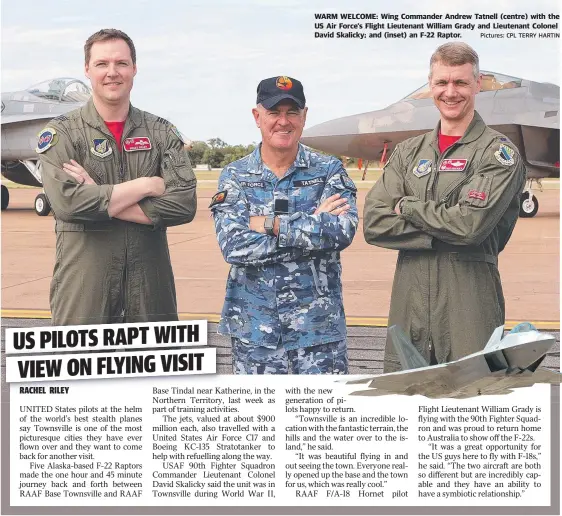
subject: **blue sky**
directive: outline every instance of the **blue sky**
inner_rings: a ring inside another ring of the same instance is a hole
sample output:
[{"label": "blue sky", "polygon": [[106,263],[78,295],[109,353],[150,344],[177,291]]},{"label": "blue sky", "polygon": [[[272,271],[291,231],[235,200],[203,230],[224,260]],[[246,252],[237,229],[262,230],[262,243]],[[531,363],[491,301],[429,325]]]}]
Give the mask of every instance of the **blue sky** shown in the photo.
[{"label": "blue sky", "polygon": [[[317,39],[313,37],[316,12],[423,13],[560,13],[557,0],[522,1],[488,0],[419,2],[406,0],[378,1],[357,0],[337,1],[257,0],[157,1],[137,0],[133,2],[66,0],[33,3],[34,16],[29,15],[30,2],[6,0],[2,2],[2,91],[14,91],[56,76],[71,76],[83,79],[83,43],[88,36],[101,28],[119,28],[130,35],[136,44],[138,72],[132,94],[133,105],[169,119],[189,138],[201,141],[217,136],[231,144],[247,144],[260,138],[251,115],[257,83],[263,78],[279,75],[294,76],[303,82],[309,107],[308,126],[338,117],[382,108],[412,92],[426,81],[428,61],[432,51],[445,40],[393,40]],[[464,40],[475,48],[480,56],[481,68],[533,80],[560,83],[560,39],[482,39],[477,31],[464,33]]]}]

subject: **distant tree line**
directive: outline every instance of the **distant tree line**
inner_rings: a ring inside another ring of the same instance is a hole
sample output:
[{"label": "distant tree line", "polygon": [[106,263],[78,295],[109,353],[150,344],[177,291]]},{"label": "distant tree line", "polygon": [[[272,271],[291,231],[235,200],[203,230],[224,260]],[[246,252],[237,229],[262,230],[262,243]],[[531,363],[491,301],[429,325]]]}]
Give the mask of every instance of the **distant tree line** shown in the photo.
[{"label": "distant tree line", "polygon": [[[242,145],[230,145],[219,138],[212,138],[206,141],[195,141],[192,148],[189,152],[190,159],[193,165],[202,164],[207,164],[214,168],[222,168],[228,164],[241,158],[249,154],[254,151],[257,145],[255,142],[246,146]],[[357,158],[348,158],[341,156],[336,156],[343,162],[345,167],[357,167]],[[317,151],[325,154],[322,151]]]},{"label": "distant tree line", "polygon": [[246,146],[242,145],[229,145],[219,138],[211,138],[207,142],[199,141],[195,141],[192,148],[189,152],[191,162],[195,165],[198,164],[207,164],[214,168],[221,168],[232,162],[237,160],[251,153],[256,147],[255,143]]}]

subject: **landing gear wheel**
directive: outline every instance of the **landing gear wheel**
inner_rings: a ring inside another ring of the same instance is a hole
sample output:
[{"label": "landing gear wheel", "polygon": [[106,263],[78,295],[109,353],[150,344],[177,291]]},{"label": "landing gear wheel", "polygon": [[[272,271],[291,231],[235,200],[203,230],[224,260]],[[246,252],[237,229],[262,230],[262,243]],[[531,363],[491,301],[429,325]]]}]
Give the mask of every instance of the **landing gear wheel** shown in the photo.
[{"label": "landing gear wheel", "polygon": [[42,216],[46,216],[50,213],[51,209],[45,194],[38,194],[35,200],[34,206],[36,211],[37,215]]},{"label": "landing gear wheel", "polygon": [[6,210],[9,204],[9,192],[8,188],[4,185],[1,185],[1,211]]},{"label": "landing gear wheel", "polygon": [[535,216],[538,211],[539,207],[539,203],[537,198],[533,195],[525,193],[522,198],[519,215],[523,218],[530,218]]}]

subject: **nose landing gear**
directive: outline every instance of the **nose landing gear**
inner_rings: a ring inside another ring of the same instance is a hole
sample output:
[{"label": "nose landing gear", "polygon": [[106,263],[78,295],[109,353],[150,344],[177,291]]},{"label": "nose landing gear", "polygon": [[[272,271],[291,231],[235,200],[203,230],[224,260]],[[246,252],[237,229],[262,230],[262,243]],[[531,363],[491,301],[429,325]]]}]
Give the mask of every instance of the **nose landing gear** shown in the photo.
[{"label": "nose landing gear", "polygon": [[522,195],[519,216],[523,218],[530,218],[535,216],[538,211],[539,207],[539,203],[537,198],[532,194],[532,185],[533,181],[536,181],[538,185],[541,192],[542,192],[542,185],[540,179],[530,179],[528,182],[528,188],[524,191]]},{"label": "nose landing gear", "polygon": [[51,209],[50,205],[44,193],[42,193],[37,195],[35,199],[34,206],[37,215],[42,216],[46,216],[50,213]]}]

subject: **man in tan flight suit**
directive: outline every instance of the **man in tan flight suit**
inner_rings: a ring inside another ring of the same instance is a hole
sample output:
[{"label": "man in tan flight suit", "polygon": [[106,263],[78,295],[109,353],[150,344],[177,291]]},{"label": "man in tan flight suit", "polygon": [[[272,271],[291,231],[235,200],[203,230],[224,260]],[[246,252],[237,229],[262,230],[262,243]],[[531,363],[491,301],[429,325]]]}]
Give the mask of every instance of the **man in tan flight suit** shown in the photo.
[{"label": "man in tan flight suit", "polygon": [[[431,58],[429,80],[434,102],[440,113],[440,121],[434,131],[405,141],[397,145],[384,170],[383,175],[367,196],[364,211],[364,235],[368,243],[399,251],[392,293],[389,324],[400,326],[431,365],[454,360],[482,349],[495,328],[503,324],[505,319],[504,300],[498,268],[498,255],[508,242],[517,220],[526,171],[517,149],[505,136],[487,127],[474,108],[475,95],[480,91],[479,61],[476,52],[464,43],[448,43],[439,47]],[[387,337],[383,372],[399,371],[401,367],[391,342]]]},{"label": "man in tan flight suit", "polygon": [[191,222],[196,212],[196,180],[182,139],[176,128],[165,120],[132,107],[129,100],[136,68],[136,55],[132,40],[123,32],[108,28],[92,35],[85,44],[85,71],[92,84],[93,96],[81,109],[56,117],[40,134],[37,149],[41,161],[44,189],[56,219],[56,260],[50,295],[53,325],[85,324],[177,320],[175,288],[166,235],[166,227]]}]

